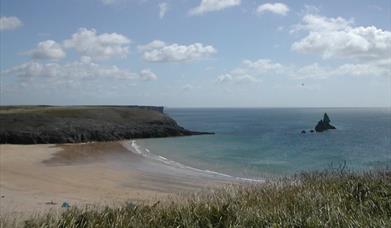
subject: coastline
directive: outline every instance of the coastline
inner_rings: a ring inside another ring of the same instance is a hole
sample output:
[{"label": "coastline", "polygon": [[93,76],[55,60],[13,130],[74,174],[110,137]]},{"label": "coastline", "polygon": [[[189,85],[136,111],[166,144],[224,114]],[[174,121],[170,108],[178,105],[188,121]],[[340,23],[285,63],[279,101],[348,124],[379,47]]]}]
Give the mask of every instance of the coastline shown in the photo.
[{"label": "coastline", "polygon": [[62,203],[66,202],[73,206],[98,205],[115,205],[129,201],[135,203],[149,203],[182,193],[193,193],[208,188],[234,183],[235,179],[218,173],[210,172],[174,165],[151,158],[146,157],[134,148],[125,145],[132,145],[135,141],[119,141],[117,142],[101,142],[74,144],[52,144],[18,145],[4,144],[0,145],[0,185],[1,201],[0,206],[1,216],[16,215],[24,216],[34,213],[40,213],[51,210],[61,210]]}]

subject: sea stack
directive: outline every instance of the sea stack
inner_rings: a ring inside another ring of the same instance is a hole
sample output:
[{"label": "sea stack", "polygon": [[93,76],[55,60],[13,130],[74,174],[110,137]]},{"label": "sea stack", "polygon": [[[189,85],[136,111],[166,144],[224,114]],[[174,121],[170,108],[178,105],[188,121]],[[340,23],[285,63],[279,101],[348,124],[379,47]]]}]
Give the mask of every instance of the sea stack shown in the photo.
[{"label": "sea stack", "polygon": [[328,117],[327,113],[324,113],[324,115],[323,120],[320,120],[315,127],[315,131],[317,132],[321,132],[331,129],[337,129],[332,125],[329,123],[331,122],[329,117]]}]

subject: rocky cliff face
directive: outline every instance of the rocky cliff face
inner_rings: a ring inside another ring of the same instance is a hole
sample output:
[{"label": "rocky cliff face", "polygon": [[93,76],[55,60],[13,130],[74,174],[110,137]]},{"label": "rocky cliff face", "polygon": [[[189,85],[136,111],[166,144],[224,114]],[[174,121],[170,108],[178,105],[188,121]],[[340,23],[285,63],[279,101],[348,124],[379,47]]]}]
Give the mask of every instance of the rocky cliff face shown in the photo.
[{"label": "rocky cliff face", "polygon": [[203,134],[209,134],[204,132],[195,132],[185,129],[177,124],[172,118],[163,113],[163,107],[139,106],[85,106],[63,107],[43,106],[29,107],[2,107],[0,110],[0,143],[21,144],[56,143],[71,143],[95,141],[108,141],[138,138],[181,136]]},{"label": "rocky cliff face", "polygon": [[321,132],[331,129],[337,129],[334,126],[329,123],[331,122],[329,117],[328,117],[327,113],[325,113],[323,119],[324,120],[320,120],[315,127],[315,131],[317,132]]}]

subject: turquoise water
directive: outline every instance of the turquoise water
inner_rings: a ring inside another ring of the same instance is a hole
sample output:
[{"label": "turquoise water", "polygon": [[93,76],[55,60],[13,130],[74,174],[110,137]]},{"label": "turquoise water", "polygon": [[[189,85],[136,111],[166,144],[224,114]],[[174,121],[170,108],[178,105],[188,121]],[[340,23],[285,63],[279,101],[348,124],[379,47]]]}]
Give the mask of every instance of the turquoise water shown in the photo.
[{"label": "turquoise water", "polygon": [[[197,131],[211,131],[217,133],[213,135],[136,140],[137,144],[153,153],[194,168],[210,170],[240,177],[253,178],[288,175],[307,170],[320,170],[328,168],[336,168],[346,163],[347,168],[356,170],[391,167],[391,109],[387,108],[263,108],[259,109],[166,109],[165,111],[183,127]],[[313,129],[315,125],[323,116],[324,111],[328,113],[333,124],[338,129],[320,133],[309,133],[308,130]],[[302,129],[307,130],[307,134],[301,134]]]}]

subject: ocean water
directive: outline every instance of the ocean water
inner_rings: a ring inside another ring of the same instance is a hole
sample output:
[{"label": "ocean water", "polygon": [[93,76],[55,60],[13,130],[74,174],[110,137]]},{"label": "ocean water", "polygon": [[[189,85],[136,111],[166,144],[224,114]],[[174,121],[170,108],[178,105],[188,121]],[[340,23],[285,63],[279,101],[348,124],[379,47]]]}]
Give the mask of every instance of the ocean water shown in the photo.
[{"label": "ocean water", "polygon": [[[250,178],[261,178],[294,174],[302,171],[338,168],[345,165],[347,169],[354,170],[374,169],[391,167],[391,108],[295,108],[213,109],[209,108],[195,109],[168,109],[164,110],[182,126],[190,130],[215,132],[215,135],[209,135],[136,140],[137,145],[149,153],[193,168],[218,172],[237,177]],[[308,133],[323,116],[324,112],[328,113],[332,123],[338,130],[331,130],[321,133]],[[307,134],[301,134],[301,130],[306,130]]]}]

